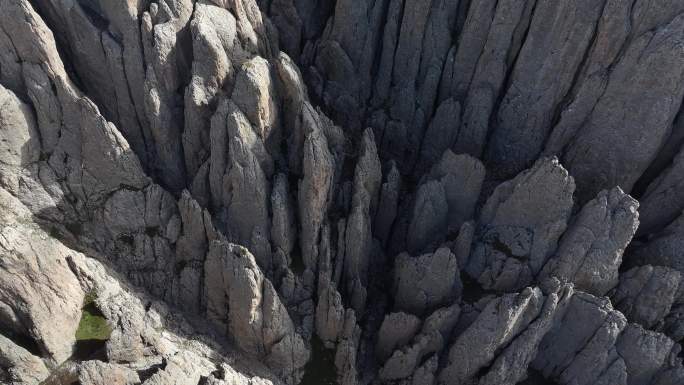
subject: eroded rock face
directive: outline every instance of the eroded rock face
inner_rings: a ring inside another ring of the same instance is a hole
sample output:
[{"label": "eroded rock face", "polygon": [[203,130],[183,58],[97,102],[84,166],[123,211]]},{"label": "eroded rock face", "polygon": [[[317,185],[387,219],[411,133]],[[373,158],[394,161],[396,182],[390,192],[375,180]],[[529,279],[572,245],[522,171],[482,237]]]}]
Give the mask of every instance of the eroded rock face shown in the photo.
[{"label": "eroded rock face", "polygon": [[39,383],[49,375],[49,371],[42,360],[4,336],[0,336],[0,378],[10,384],[28,384]]},{"label": "eroded rock face", "polygon": [[[0,281],[2,285],[0,292],[0,320],[4,330],[12,336],[28,338],[34,340],[38,346],[40,356],[52,365],[58,364],[71,357],[76,332],[80,319],[80,311],[85,293],[73,275],[66,260],[71,251],[49,238],[43,239],[46,234],[33,226],[19,226],[13,212],[24,208],[5,190],[1,190],[3,226],[0,230],[0,251],[2,255],[0,273]],[[28,354],[9,340],[5,340],[8,358],[10,362]]]},{"label": "eroded rock face", "polygon": [[[528,288],[518,295],[514,294],[491,300],[470,327],[463,332],[449,349],[449,357],[447,367],[441,372],[440,383],[464,383],[474,378],[480,369],[490,364],[502,346],[507,345],[523,331],[527,328],[532,321],[539,316],[544,300],[541,290]],[[478,351],[471,350],[475,346],[480,346],[485,349]]]},{"label": "eroded rock face", "polygon": [[573,203],[572,197],[575,187],[573,179],[556,159],[540,159],[531,169],[520,174],[513,179],[499,185],[488,199],[480,214],[478,222],[479,235],[465,270],[485,288],[506,291],[520,289],[533,281],[553,252],[561,235],[566,230]]},{"label": "eroded rock face", "polygon": [[623,312],[628,319],[641,325],[645,328],[662,330],[668,320],[667,316],[671,312],[673,304],[682,302],[682,291],[681,286],[682,278],[680,272],[666,267],[645,265],[633,268],[621,275],[620,283],[612,297],[612,301],[616,304],[617,309]]},{"label": "eroded rock face", "polygon": [[618,284],[618,269],[622,262],[622,255],[626,247],[631,240],[639,224],[637,209],[639,203],[618,188],[608,191],[603,191],[594,199],[586,204],[574,218],[572,223],[561,239],[556,253],[543,269],[541,277],[552,276],[575,283],[576,288],[597,295],[604,295]]},{"label": "eroded rock face", "polygon": [[[14,278],[2,277],[2,293],[12,294],[11,300],[2,299],[1,314],[4,335],[0,337],[0,379],[7,384],[70,384],[76,382],[84,384],[110,384],[133,385],[142,383],[167,384],[182,378],[187,384],[195,384],[223,365],[231,370],[230,375],[234,381],[247,384],[252,379],[266,383],[278,380],[257,364],[224,349],[220,344],[221,337],[199,325],[195,328],[177,311],[122,282],[123,278],[95,259],[96,255],[87,256],[66,246],[52,237],[33,221],[30,210],[5,190],[0,188],[0,204],[4,235],[3,274],[12,274]],[[102,342],[101,355],[84,360],[79,355],[79,344],[74,342],[77,327],[82,328],[82,310],[85,292],[105,320],[111,332],[107,340]],[[243,365],[247,365],[249,372],[245,372]]]},{"label": "eroded rock face", "polygon": [[264,277],[258,266],[254,257],[243,247],[215,240],[210,246],[205,265],[207,305],[207,316],[209,320],[225,329],[230,337],[240,349],[261,359],[288,382],[297,383],[301,376],[299,372],[309,358],[309,353],[301,336],[295,332],[295,327],[272,284]]},{"label": "eroded rock face", "polygon": [[[0,0],[0,382],[11,384],[312,384],[515,384],[542,379],[565,385],[663,385],[684,383],[680,342],[684,337],[683,200],[679,191],[684,135],[684,4],[678,0],[481,0],[125,0]],[[102,318],[109,329],[102,341],[83,340],[82,324],[92,314]]]},{"label": "eroded rock face", "polygon": [[427,310],[431,310],[439,306],[457,301],[460,297],[463,287],[460,277],[460,273],[456,257],[448,248],[441,248],[431,254],[427,254],[417,257],[412,257],[406,253],[397,256],[395,263],[394,283],[395,291],[395,308],[420,315]]}]

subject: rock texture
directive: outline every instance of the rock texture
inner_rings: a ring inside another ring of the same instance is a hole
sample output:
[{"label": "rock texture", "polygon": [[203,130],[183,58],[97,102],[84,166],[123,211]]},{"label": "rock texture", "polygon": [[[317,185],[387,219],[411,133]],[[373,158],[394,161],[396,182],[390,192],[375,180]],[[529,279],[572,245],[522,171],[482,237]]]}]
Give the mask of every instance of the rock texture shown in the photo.
[{"label": "rock texture", "polygon": [[626,247],[631,240],[639,224],[637,209],[639,204],[618,187],[610,191],[602,191],[591,201],[585,204],[577,214],[572,223],[561,239],[556,254],[545,266],[542,272],[542,277],[554,277],[573,282],[577,288],[602,297],[618,284],[618,270],[622,262],[622,256]]},{"label": "rock texture", "polygon": [[574,181],[556,159],[541,159],[529,170],[523,172],[511,180],[500,184],[494,191],[481,210],[474,248],[470,256],[466,271],[485,288],[507,291],[520,289],[531,284],[556,248],[560,237],[566,229],[571,213],[573,203]]},{"label": "rock texture", "polygon": [[665,385],[684,384],[681,343],[684,338],[684,196],[681,192],[684,172],[684,2],[675,0],[0,0],[0,384],[90,385],[365,384],[422,385],[460,384]]}]

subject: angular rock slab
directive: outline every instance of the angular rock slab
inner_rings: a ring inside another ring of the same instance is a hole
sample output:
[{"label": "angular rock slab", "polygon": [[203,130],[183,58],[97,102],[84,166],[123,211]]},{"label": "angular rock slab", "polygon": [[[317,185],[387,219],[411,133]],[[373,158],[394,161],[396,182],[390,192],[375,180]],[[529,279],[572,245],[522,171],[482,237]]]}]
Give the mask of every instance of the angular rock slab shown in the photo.
[{"label": "angular rock slab", "polygon": [[302,369],[309,358],[309,352],[301,336],[295,331],[295,327],[286,309],[269,280],[264,277],[253,255],[245,248],[222,241],[212,241],[205,264],[205,288],[207,299],[207,317],[216,325],[223,328],[239,348],[261,359],[289,384],[298,382],[302,374]]},{"label": "angular rock slab", "polygon": [[427,311],[452,302],[459,299],[463,288],[456,256],[447,248],[441,248],[431,254],[425,254],[418,257],[412,257],[407,253],[403,253],[396,257],[395,261],[394,282],[394,300],[396,309],[420,315]]},{"label": "angular rock slab", "polygon": [[666,319],[671,310],[674,303],[684,300],[681,296],[682,274],[678,271],[667,267],[647,265],[633,268],[624,273],[620,277],[620,282],[611,298],[615,306],[619,310],[631,321],[639,324],[647,329],[662,330]]},{"label": "angular rock slab", "polygon": [[575,217],[560,240],[556,253],[547,263],[539,276],[540,280],[553,276],[563,281],[574,283],[577,289],[600,296],[604,295],[618,284],[618,270],[621,264],[624,251],[634,235],[639,224],[637,208],[639,203],[617,187],[609,191],[603,191],[594,199],[588,202]]},{"label": "angular rock slab", "polygon": [[565,230],[571,214],[575,185],[573,179],[555,158],[542,158],[532,168],[521,173],[513,179],[498,185],[481,210],[476,238],[466,270],[469,275],[477,280],[484,288],[502,291],[513,291],[524,287],[532,282],[556,248],[558,240]]},{"label": "angular rock slab", "polygon": [[518,294],[508,294],[490,301],[470,327],[460,334],[456,340],[449,348],[448,362],[439,375],[439,384],[465,384],[472,380],[482,368],[486,367],[494,361],[501,348],[507,345],[527,329],[534,320],[541,314],[545,300],[540,288],[527,288]]}]

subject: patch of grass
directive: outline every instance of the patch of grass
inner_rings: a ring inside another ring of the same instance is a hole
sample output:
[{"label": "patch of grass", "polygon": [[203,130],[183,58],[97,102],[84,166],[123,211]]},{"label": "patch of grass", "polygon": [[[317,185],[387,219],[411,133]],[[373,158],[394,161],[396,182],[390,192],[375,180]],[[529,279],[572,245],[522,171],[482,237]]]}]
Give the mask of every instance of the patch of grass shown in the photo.
[{"label": "patch of grass", "polygon": [[82,309],[82,315],[75,337],[77,341],[93,340],[104,341],[108,340],[111,335],[112,329],[103,315],[95,305],[96,294],[92,292],[86,294],[84,301],[84,305]]}]

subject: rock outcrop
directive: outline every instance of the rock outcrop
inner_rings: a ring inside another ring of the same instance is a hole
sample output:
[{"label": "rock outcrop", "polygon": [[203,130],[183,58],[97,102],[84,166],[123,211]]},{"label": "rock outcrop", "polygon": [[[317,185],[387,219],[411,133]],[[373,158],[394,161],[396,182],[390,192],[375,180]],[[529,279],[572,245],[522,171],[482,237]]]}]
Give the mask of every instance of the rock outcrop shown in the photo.
[{"label": "rock outcrop", "polygon": [[622,263],[622,256],[626,247],[631,240],[639,224],[637,209],[639,203],[618,188],[608,191],[603,191],[595,198],[584,205],[560,240],[556,254],[546,265],[541,274],[542,278],[552,276],[574,283],[576,288],[600,296],[607,294],[618,283],[618,270]]},{"label": "rock outcrop", "polygon": [[560,237],[566,229],[571,214],[575,185],[573,179],[556,159],[541,159],[529,170],[525,171],[514,178],[497,186],[482,209],[478,221],[478,232],[466,270],[470,276],[477,280],[485,288],[505,291],[518,290],[532,283],[556,248]]},{"label": "rock outcrop", "polygon": [[300,335],[296,334],[294,325],[276,291],[260,270],[253,255],[245,248],[220,241],[214,241],[210,246],[204,268],[207,314],[207,318],[221,329],[226,330],[227,334],[237,347],[262,360],[269,366],[277,368],[277,372],[287,383],[297,383],[301,374],[298,373],[308,360],[309,354]]},{"label": "rock outcrop", "polygon": [[684,340],[684,196],[681,192],[684,136],[684,5],[681,0],[91,0],[0,0],[0,383],[64,385],[390,384],[411,385],[460,384],[663,385],[684,383],[680,341]]}]

